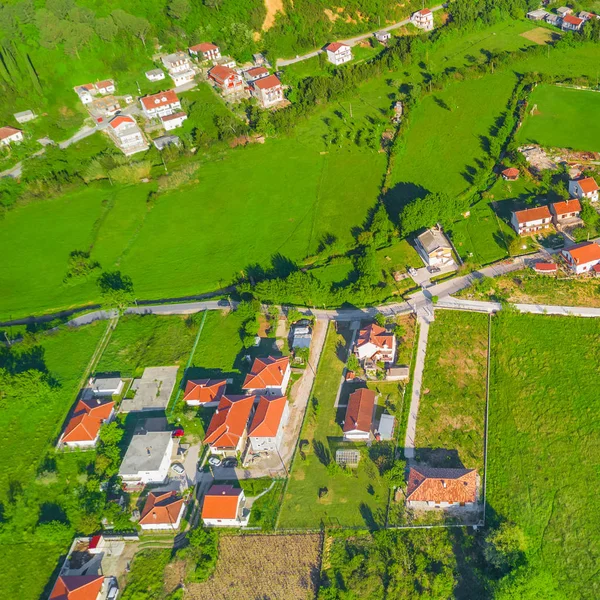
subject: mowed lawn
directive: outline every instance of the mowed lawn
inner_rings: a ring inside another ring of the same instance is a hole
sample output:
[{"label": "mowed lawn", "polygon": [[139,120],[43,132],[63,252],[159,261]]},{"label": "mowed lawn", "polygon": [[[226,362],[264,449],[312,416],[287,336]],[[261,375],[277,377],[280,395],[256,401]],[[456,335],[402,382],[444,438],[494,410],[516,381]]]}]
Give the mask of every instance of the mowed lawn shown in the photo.
[{"label": "mowed lawn", "polygon": [[488,337],[488,315],[478,313],[438,310],[429,332],[426,358],[418,417],[415,443],[418,461],[437,467],[455,467],[476,468],[483,476],[484,427],[486,392]]},{"label": "mowed lawn", "polygon": [[[18,343],[12,347],[12,353],[19,358],[16,365],[36,364],[42,370],[46,370],[56,383],[56,387],[42,397],[29,397],[25,395],[16,402],[3,406],[0,412],[0,505],[6,508],[2,517],[14,518],[30,526],[36,523],[40,503],[55,500],[37,489],[36,477],[38,466],[57,439],[78,392],[80,382],[97,345],[106,329],[105,321],[74,329],[62,329],[54,333],[40,334],[37,343],[22,349]],[[20,598],[31,600],[39,598],[66,547],[50,543],[33,542],[24,530],[22,539],[0,537],[0,589]],[[30,361],[33,356],[38,356],[38,360]]]},{"label": "mowed lawn", "polygon": [[[577,150],[600,151],[600,94],[590,91],[565,88],[547,84],[542,84],[537,86],[530,96],[529,105],[530,109],[537,107],[533,114],[529,112],[525,117],[523,125],[518,132],[517,139],[523,143],[535,143],[543,146],[571,148]],[[573,127],[572,123],[585,123],[585,127]]]},{"label": "mowed lawn", "polygon": [[488,517],[512,521],[522,528],[527,538],[527,560],[531,571],[526,579],[550,577],[564,598],[594,599],[600,598],[598,567],[600,561],[600,500],[598,494],[600,483],[600,435],[598,381],[600,369],[600,321],[593,319],[547,316],[500,314],[493,322],[488,466]]},{"label": "mowed lawn", "polygon": [[[316,413],[310,404],[300,439],[308,441],[301,452],[296,453],[281,511],[279,523],[279,528],[319,528],[322,522],[327,524],[371,528],[383,523],[388,496],[388,488],[368,452],[365,444],[356,443],[343,446],[361,450],[361,457],[358,468],[348,473],[336,472],[327,467],[324,455],[335,463],[335,451],[340,445],[343,434],[340,423],[345,413],[345,407],[334,408],[334,404],[345,361],[350,332],[338,333],[330,326],[318,369],[313,391],[319,407]],[[377,404],[382,404],[385,397],[397,405],[396,393],[398,386],[392,391],[388,383],[380,386],[381,395]],[[382,444],[373,444],[373,450]],[[319,491],[327,491],[319,497]]]}]

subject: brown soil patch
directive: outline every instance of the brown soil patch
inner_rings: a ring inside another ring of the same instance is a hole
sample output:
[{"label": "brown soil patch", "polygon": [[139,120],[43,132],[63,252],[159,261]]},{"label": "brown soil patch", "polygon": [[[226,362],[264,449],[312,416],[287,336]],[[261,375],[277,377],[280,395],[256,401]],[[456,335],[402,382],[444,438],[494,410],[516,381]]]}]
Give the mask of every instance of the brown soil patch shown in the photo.
[{"label": "brown soil patch", "polygon": [[199,584],[188,584],[185,597],[195,600],[230,600],[234,599],[255,600],[303,600],[314,596],[320,568],[320,535],[252,535],[248,536],[234,535],[223,535],[219,542],[219,558],[215,572],[209,581]]},{"label": "brown soil patch", "polygon": [[274,25],[276,16],[278,12],[284,13],[283,0],[264,0],[267,13],[264,21],[262,27],[262,31],[268,31]]},{"label": "brown soil patch", "polygon": [[298,480],[300,481],[305,479],[306,474],[304,470],[300,470],[296,469],[295,471],[294,469],[293,475],[294,479]]},{"label": "brown soil patch", "polygon": [[335,14],[329,9],[324,9],[324,12],[330,22],[334,22],[339,18],[339,14]]},{"label": "brown soil patch", "polygon": [[544,45],[549,43],[553,41],[555,33],[547,29],[539,27],[526,32],[519,34],[523,37],[539,45]]}]

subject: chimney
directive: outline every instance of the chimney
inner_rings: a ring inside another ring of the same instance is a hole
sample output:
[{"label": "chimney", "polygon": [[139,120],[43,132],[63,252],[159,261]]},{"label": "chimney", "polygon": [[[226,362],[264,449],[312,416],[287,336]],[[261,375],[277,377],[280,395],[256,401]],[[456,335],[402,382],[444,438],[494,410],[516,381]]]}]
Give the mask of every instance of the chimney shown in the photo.
[{"label": "chimney", "polygon": [[442,480],[442,484],[443,488],[446,488],[447,486],[446,482],[444,481],[446,480]]}]

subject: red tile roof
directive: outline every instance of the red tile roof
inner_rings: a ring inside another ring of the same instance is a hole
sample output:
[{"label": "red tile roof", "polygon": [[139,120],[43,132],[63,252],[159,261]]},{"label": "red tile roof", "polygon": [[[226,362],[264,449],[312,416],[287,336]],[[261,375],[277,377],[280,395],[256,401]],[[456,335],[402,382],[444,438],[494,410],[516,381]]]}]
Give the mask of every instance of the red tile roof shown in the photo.
[{"label": "red tile roof", "polygon": [[424,8],[418,11],[422,16],[426,16],[432,13],[432,11],[431,10],[427,8]]},{"label": "red tile roof", "polygon": [[107,87],[114,86],[114,81],[112,80],[104,80],[95,84],[96,89],[107,88]]},{"label": "red tile roof", "polygon": [[511,179],[516,178],[520,175],[519,169],[512,167],[511,167],[502,171],[502,175]]},{"label": "red tile roof", "polygon": [[328,44],[325,49],[328,51],[334,52],[334,53],[338,51],[339,49],[345,47],[349,47],[345,44],[340,42],[335,42]]},{"label": "red tile roof", "polygon": [[540,206],[532,208],[519,211],[515,211],[515,215],[517,219],[518,223],[525,223],[539,220],[544,219],[550,219],[551,215],[549,210],[547,206]]},{"label": "red tile roof", "polygon": [[548,262],[537,262],[539,263],[535,263],[534,268],[536,271],[545,272],[553,272],[557,271],[557,267],[556,263]]},{"label": "red tile roof", "polygon": [[203,443],[208,444],[215,448],[232,449],[236,448],[246,429],[253,406],[254,400],[254,396],[222,396],[216,411],[211,420]]},{"label": "red tile roof", "polygon": [[202,404],[209,402],[219,401],[225,392],[227,383],[225,379],[204,379],[200,380],[189,380],[186,384],[183,400],[187,402],[193,401]]},{"label": "red tile roof", "polygon": [[202,519],[235,519],[238,514],[238,509],[242,494],[242,490],[231,485],[213,485],[205,496],[202,511]]},{"label": "red tile roof", "polygon": [[177,491],[168,491],[170,492],[159,493],[151,492],[148,496],[140,517],[139,523],[145,525],[157,524],[158,525],[175,525],[185,501],[177,495]]},{"label": "red tile roof", "polygon": [[375,404],[376,394],[374,391],[366,388],[362,388],[350,394],[343,428],[344,433],[356,430],[366,432],[370,432],[372,428],[373,413]]},{"label": "red tile roof", "polygon": [[585,21],[582,19],[569,14],[563,17],[563,22],[565,22],[571,24],[575,26],[579,26]]},{"label": "red tile roof", "polygon": [[185,112],[178,112],[170,115],[162,116],[161,119],[163,122],[181,118],[182,117],[186,117],[187,119],[187,116]]},{"label": "red tile roof", "polygon": [[252,77],[259,77],[263,75],[267,74],[270,72],[264,67],[260,66],[258,67],[254,67],[252,68],[247,70],[246,73]]},{"label": "red tile roof", "polygon": [[217,83],[223,84],[229,79],[233,77],[239,77],[236,71],[228,67],[221,65],[216,65],[210,69],[208,73],[209,77],[213,78]]},{"label": "red tile roof", "polygon": [[162,92],[144,97],[141,101],[144,107],[149,110],[154,108],[158,108],[180,102],[176,94],[173,90],[167,90],[169,91]]},{"label": "red tile roof", "polygon": [[287,397],[283,396],[271,398],[261,396],[249,429],[249,437],[276,437],[287,402]]},{"label": "red tile roof", "polygon": [[371,343],[380,348],[391,349],[393,346],[394,333],[388,332],[385,328],[371,322],[366,328],[360,330],[357,339],[356,346],[359,347]]},{"label": "red tile roof", "polygon": [[80,400],[77,404],[71,418],[65,427],[61,441],[64,442],[74,442],[93,441],[97,437],[103,421],[109,418],[114,408],[114,402],[110,401],[103,402],[95,399]]},{"label": "red tile roof", "polygon": [[556,215],[560,215],[567,214],[575,212],[581,212],[581,205],[578,199],[571,199],[570,200],[559,202],[552,204],[552,207]]},{"label": "red tile roof", "polygon": [[475,502],[477,493],[477,473],[475,469],[426,468],[422,467],[416,468],[411,467],[409,472],[406,501],[462,503]]},{"label": "red tile roof", "polygon": [[592,242],[585,242],[562,251],[569,254],[572,258],[575,265],[583,265],[591,262],[600,260],[600,246]]},{"label": "red tile roof", "polygon": [[198,44],[190,47],[189,50],[195,52],[202,52],[200,53],[208,52],[212,50],[218,50],[217,46],[211,43],[200,43]]},{"label": "red tile roof", "polygon": [[22,130],[15,128],[11,126],[0,127],[0,140],[10,137],[16,133],[22,132]]},{"label": "red tile roof", "polygon": [[111,120],[109,125],[114,129],[115,129],[124,123],[130,123],[135,124],[135,123],[134,119],[128,116],[117,116]]},{"label": "red tile roof", "polygon": [[577,181],[577,182],[584,193],[591,193],[598,190],[599,188],[594,178],[589,177]]},{"label": "red tile roof", "polygon": [[282,385],[285,374],[289,366],[289,357],[285,357],[277,358],[270,356],[267,358],[257,358],[255,359],[250,372],[246,377],[244,382],[243,389],[265,389],[270,386],[278,387]]},{"label": "red tile roof", "polygon": [[96,600],[102,588],[104,576],[100,575],[85,575],[83,576],[60,576],[54,586],[50,595],[49,600]]},{"label": "red tile roof", "polygon": [[261,89],[269,89],[281,86],[281,82],[276,75],[272,74],[264,78],[258,79],[253,82],[252,81],[252,85]]}]

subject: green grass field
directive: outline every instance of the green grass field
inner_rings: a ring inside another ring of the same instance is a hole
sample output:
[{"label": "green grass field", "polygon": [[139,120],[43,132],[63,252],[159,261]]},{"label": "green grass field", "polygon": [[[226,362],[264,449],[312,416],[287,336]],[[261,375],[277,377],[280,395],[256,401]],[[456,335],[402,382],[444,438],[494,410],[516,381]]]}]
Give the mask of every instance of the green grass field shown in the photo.
[{"label": "green grass field", "polygon": [[476,468],[482,474],[483,464],[488,332],[488,316],[484,314],[438,310],[429,333],[425,366],[415,442],[418,460],[436,466]]},{"label": "green grass field", "polygon": [[[600,368],[600,322],[594,319],[502,314],[494,320],[492,338],[492,371],[490,397],[488,499],[489,517],[512,521],[522,528],[527,538],[527,581],[550,581],[557,589],[557,594],[543,597],[590,599],[599,598],[598,564],[600,559],[600,502],[598,498],[600,449],[597,416],[600,409],[595,375]],[[530,597],[516,589],[514,597]]]},{"label": "green grass field", "polygon": [[[577,150],[600,151],[600,119],[589,118],[600,113],[600,94],[590,91],[565,88],[546,84],[537,86],[531,95],[529,101],[529,108],[538,107],[533,115],[529,114],[525,117],[523,125],[518,132],[517,139],[522,143],[533,143],[548,147],[558,147],[571,148]],[[586,127],[573,127],[572,123],[586,123]]]},{"label": "green grass field", "polygon": [[[290,528],[319,528],[322,522],[337,525],[374,528],[383,523],[388,496],[388,488],[376,465],[378,451],[384,444],[374,444],[368,452],[366,445],[361,443],[343,444],[341,424],[346,408],[341,406],[336,410],[334,403],[345,361],[350,334],[347,329],[343,334],[330,327],[319,365],[312,396],[317,399],[319,407],[316,413],[310,405],[300,439],[309,441],[303,449],[304,459],[301,452],[297,452],[291,471],[278,526],[283,529]],[[335,462],[335,450],[341,447],[357,448],[362,452],[358,468],[347,473],[333,471],[325,465],[330,461]],[[382,407],[386,398],[397,407],[399,400],[399,390],[396,384],[378,384],[373,388],[379,391],[378,405]],[[319,491],[325,488],[327,492],[319,498]],[[347,403],[343,393],[339,404]]]},{"label": "green grass field", "polygon": [[[1,408],[0,419],[3,434],[0,439],[0,502],[6,527],[5,535],[0,527],[0,588],[27,600],[37,600],[67,548],[63,543],[45,543],[31,533],[44,515],[43,506],[49,507],[51,513],[65,512],[67,523],[78,509],[76,498],[67,492],[74,484],[85,481],[86,466],[93,453],[66,456],[57,461],[57,475],[44,482],[36,478],[39,465],[57,439],[77,394],[82,377],[96,347],[106,328],[106,323],[99,322],[76,329],[62,329],[54,333],[39,334],[38,341],[29,346],[14,345],[12,351],[18,369],[33,365],[46,370],[56,383],[56,387],[41,397],[23,397]],[[1,367],[8,367],[3,359]]]}]

